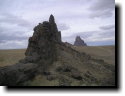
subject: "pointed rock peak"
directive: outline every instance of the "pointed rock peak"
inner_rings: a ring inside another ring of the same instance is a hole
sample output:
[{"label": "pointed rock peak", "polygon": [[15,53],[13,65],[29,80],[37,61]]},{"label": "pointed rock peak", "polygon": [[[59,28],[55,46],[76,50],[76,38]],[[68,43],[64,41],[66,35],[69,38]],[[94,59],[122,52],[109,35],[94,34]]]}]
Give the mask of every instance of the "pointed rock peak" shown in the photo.
[{"label": "pointed rock peak", "polygon": [[86,46],[88,45],[84,42],[85,41],[81,39],[80,36],[77,36],[75,41],[74,44],[76,46]]},{"label": "pointed rock peak", "polygon": [[51,23],[55,22],[54,18],[55,17],[51,14],[49,18],[49,22]]},{"label": "pointed rock peak", "polygon": [[81,40],[80,36],[78,36],[77,35],[76,40]]}]

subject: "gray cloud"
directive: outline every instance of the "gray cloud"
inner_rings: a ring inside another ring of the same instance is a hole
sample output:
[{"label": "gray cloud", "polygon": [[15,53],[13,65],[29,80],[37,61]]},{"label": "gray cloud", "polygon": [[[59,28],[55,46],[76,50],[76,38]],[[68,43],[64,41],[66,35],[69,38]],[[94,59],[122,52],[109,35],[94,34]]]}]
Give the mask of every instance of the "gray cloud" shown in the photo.
[{"label": "gray cloud", "polygon": [[[88,44],[90,44],[90,45],[94,45],[94,44],[96,45],[95,43],[98,42],[98,44],[103,45],[103,43],[106,44],[106,42],[110,42],[110,43],[107,43],[107,44],[110,44],[111,45],[111,42],[113,42],[115,38],[115,30],[107,30],[105,31],[105,30],[102,30],[102,31],[86,31],[86,32],[79,32],[74,34],[66,37],[67,36],[63,37],[63,41],[65,41],[73,44],[75,40],[76,36],[80,36],[84,41],[87,42]],[[92,42],[96,42],[92,44]],[[102,44],[100,43],[103,42]],[[111,42],[110,42],[111,41]],[[114,44],[114,43],[113,44]]]},{"label": "gray cloud", "polygon": [[87,39],[91,37],[95,34],[99,32],[97,31],[87,31],[85,32],[80,32],[72,34],[73,35],[63,37],[63,40],[67,42],[68,40],[68,42],[73,44],[76,37],[77,36],[79,36],[86,41]]},{"label": "gray cloud", "polygon": [[11,31],[7,32],[9,33],[5,32],[7,33],[3,32],[0,32],[0,49],[7,49],[12,48],[10,49],[15,48],[25,48],[27,45],[28,37],[27,36],[22,34],[23,32],[16,31],[16,32],[11,33]]},{"label": "gray cloud", "polygon": [[115,11],[115,0],[96,0],[96,2],[92,5],[94,6],[89,7],[89,9],[92,13],[90,15],[91,18],[100,17],[104,17],[102,18],[107,17],[111,17],[113,14],[114,9]]},{"label": "gray cloud", "polygon": [[6,34],[4,35],[5,34],[0,34],[0,41],[3,42],[4,40],[4,42],[8,41],[19,40],[25,40],[29,37],[24,36],[20,37],[21,36],[17,36],[13,34],[9,35],[11,34],[7,35]]},{"label": "gray cloud", "polygon": [[14,41],[10,40],[12,41],[8,41],[1,43],[0,44],[0,49],[15,49],[26,48],[27,47],[27,43],[29,43],[25,40],[12,40]]},{"label": "gray cloud", "polygon": [[101,26],[100,29],[105,30],[115,29],[115,25],[108,25],[104,26]]},{"label": "gray cloud", "polygon": [[114,37],[115,39],[115,25],[107,25],[99,27],[101,30],[100,34],[99,32],[100,37],[106,38],[109,37]]},{"label": "gray cloud", "polygon": [[[62,31],[62,37],[63,41],[74,42],[76,36],[79,35],[87,42],[91,42],[90,41],[94,42],[94,40],[99,42],[99,39],[101,43],[103,39],[104,40],[108,40],[107,38],[111,39],[111,34],[114,34],[113,27],[108,25],[114,24],[115,17],[113,12],[115,8],[115,4],[114,0],[89,0],[89,3],[88,0],[0,0],[0,48],[6,48],[4,47],[11,48],[20,48],[24,47],[24,44],[26,44],[28,37],[32,35],[32,30],[35,25],[45,20],[48,20],[50,14],[52,14],[55,16],[55,20],[57,24],[59,30]],[[94,18],[98,18],[96,19],[90,19],[90,17]],[[112,17],[110,18],[105,18],[107,17]],[[95,31],[98,30],[101,29],[100,31]]]},{"label": "gray cloud", "polygon": [[95,6],[91,6],[90,9],[94,11],[95,11],[102,10],[100,11],[104,10],[108,10],[106,9],[113,10],[115,6],[115,0],[96,0],[95,4],[93,5]]},{"label": "gray cloud", "polygon": [[115,34],[114,30],[108,30],[106,31],[105,31],[99,34],[101,38],[102,37],[104,38],[109,37],[114,37],[115,39]]},{"label": "gray cloud", "polygon": [[31,25],[32,26],[29,22],[25,20],[20,17],[16,16],[12,14],[6,13],[1,13],[0,16],[0,49],[7,48],[20,48],[18,47],[22,48],[22,45],[24,48],[24,45],[20,43],[23,42],[25,45],[26,43],[26,42],[29,36],[27,35],[28,31],[30,32],[31,27],[32,29]]},{"label": "gray cloud", "polygon": [[16,16],[12,14],[6,13],[1,13],[0,16],[0,24],[5,23],[14,25],[15,23],[17,26],[26,27],[27,27],[27,28],[32,26],[31,23],[25,20],[20,17]]},{"label": "gray cloud", "polygon": [[58,29],[61,31],[70,29],[71,28],[67,25],[63,23],[59,24],[58,25]]},{"label": "gray cloud", "polygon": [[97,17],[101,18],[105,18],[110,17],[114,14],[110,11],[105,10],[107,11],[101,11],[100,9],[100,11],[90,14],[90,18],[99,18]]}]

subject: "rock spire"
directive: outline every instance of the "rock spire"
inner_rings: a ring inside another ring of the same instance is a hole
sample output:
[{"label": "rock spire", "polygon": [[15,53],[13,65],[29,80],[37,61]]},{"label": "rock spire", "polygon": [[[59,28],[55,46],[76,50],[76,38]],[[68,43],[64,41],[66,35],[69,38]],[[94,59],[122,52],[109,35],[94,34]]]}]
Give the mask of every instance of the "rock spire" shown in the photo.
[{"label": "rock spire", "polygon": [[[48,66],[47,64],[52,63],[56,58],[56,52],[55,45],[56,47],[55,43],[61,43],[61,34],[59,30],[58,32],[57,26],[55,22],[54,17],[53,15],[50,15],[49,22],[48,21],[44,21],[42,24],[40,23],[34,28],[34,32],[32,37],[29,38],[29,42],[28,47],[25,53],[26,57],[26,61],[29,62],[38,62],[42,64],[45,64],[43,65],[41,66],[45,66],[44,65],[47,67]],[[46,65],[45,63],[46,61],[47,63]]]},{"label": "rock spire", "polygon": [[85,41],[81,39],[80,36],[77,36],[74,43],[75,46],[86,46],[88,45],[84,42]]}]

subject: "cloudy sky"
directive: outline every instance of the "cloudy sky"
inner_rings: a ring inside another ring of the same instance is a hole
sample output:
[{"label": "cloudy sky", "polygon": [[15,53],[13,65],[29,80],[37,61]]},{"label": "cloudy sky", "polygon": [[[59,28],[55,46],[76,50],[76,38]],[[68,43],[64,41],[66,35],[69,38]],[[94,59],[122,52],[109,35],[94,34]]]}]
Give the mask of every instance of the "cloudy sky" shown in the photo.
[{"label": "cloudy sky", "polygon": [[48,21],[50,14],[53,14],[59,30],[61,31],[62,37],[62,41],[66,42],[66,41],[73,44],[74,41],[76,36],[79,35],[87,44],[92,46],[99,45],[114,45],[115,43],[115,0],[0,0],[0,49],[7,49],[26,48],[27,46],[29,36],[32,36],[34,26],[36,26],[39,22]]}]

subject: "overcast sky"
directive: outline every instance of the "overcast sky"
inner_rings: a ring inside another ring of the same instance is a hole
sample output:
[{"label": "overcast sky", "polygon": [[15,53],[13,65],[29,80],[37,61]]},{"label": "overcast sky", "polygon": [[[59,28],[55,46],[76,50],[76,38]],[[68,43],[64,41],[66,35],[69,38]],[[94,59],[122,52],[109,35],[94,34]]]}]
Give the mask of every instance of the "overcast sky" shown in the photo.
[{"label": "overcast sky", "polygon": [[33,33],[33,29],[39,22],[48,21],[50,14],[53,14],[59,30],[61,31],[62,37],[62,41],[66,42],[66,41],[73,44],[74,41],[76,36],[78,35],[89,45],[114,45],[115,43],[115,0],[0,0],[0,49],[8,49],[25,48],[27,47],[28,39]]}]

